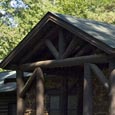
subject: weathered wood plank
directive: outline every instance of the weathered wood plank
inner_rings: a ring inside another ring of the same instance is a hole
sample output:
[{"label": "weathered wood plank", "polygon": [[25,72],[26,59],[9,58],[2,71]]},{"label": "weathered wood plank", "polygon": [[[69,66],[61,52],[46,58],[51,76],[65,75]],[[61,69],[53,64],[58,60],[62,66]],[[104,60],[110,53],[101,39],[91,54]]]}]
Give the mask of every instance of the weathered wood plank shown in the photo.
[{"label": "weathered wood plank", "polygon": [[17,115],[24,115],[24,99],[20,97],[20,93],[24,85],[23,76],[23,72],[19,70],[17,70],[16,73],[17,89]]},{"label": "weathered wood plank", "polygon": [[94,64],[90,64],[90,67],[93,72],[98,78],[102,84],[103,84],[106,89],[109,89],[109,83],[107,79],[101,70]]},{"label": "weathered wood plank", "polygon": [[57,59],[59,58],[59,53],[55,47],[50,40],[47,39],[45,42],[46,45],[51,52],[53,56]]},{"label": "weathered wood plank", "polygon": [[83,115],[93,115],[93,106],[92,91],[92,79],[91,81],[92,77],[91,79],[91,73],[90,69],[89,64],[84,64],[84,88],[83,103]]},{"label": "weathered wood plank", "polygon": [[52,60],[40,61],[32,63],[24,64],[20,65],[19,68],[24,71],[33,70],[37,67],[51,68],[58,67],[69,67],[79,65],[86,63],[107,63],[109,61],[110,57],[108,57],[105,55],[88,55],[90,56],[85,56],[70,58],[59,60]]}]

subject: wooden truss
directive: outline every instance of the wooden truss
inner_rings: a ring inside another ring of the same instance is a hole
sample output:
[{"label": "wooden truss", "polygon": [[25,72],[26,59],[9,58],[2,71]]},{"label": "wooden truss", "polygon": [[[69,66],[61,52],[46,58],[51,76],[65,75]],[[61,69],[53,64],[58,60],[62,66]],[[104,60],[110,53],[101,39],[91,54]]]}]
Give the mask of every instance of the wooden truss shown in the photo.
[{"label": "wooden truss", "polygon": [[[110,79],[111,85],[110,84],[108,79],[107,78],[99,68],[96,64],[103,63],[110,63],[110,59],[111,60],[114,58],[110,56],[109,57],[106,55],[102,53],[100,54],[96,54],[94,50],[92,50],[90,51],[94,53],[91,55],[88,54],[92,46],[88,44],[84,44],[83,48],[79,45],[79,41],[76,36],[72,36],[71,40],[68,42],[68,46],[64,41],[65,41],[63,31],[63,29],[62,29],[58,31],[58,46],[55,46],[52,40],[48,39],[51,34],[47,34],[49,35],[44,38],[46,38],[44,44],[48,49],[55,59],[51,60],[36,61],[36,62],[21,64],[17,67],[14,66],[17,71],[17,95],[18,93],[17,102],[17,115],[23,115],[24,111],[24,101],[23,99],[25,95],[33,80],[34,79],[38,80],[37,81],[37,86],[36,84],[37,91],[36,98],[37,106],[36,111],[36,115],[43,115],[43,110],[44,106],[43,102],[44,98],[44,80],[43,73],[41,68],[46,68],[67,67],[71,67],[80,65],[84,65],[84,75],[83,102],[83,115],[93,115],[93,110],[92,85],[92,73],[94,73],[102,84],[108,90],[110,89],[111,102],[110,111],[110,115],[114,115],[112,114],[115,113],[114,107],[115,109],[115,95],[114,97],[115,89],[115,71],[112,72]],[[34,71],[33,74],[24,85],[23,76],[23,71]],[[33,55],[33,53],[37,51],[38,46],[37,45],[34,49],[34,51],[27,55],[21,62],[21,63],[25,62],[28,58],[29,57]],[[64,105],[64,110],[66,110],[63,114],[63,115],[67,115],[67,103],[65,100]],[[64,92],[65,98],[67,98],[67,94],[65,93]],[[67,87],[66,82],[65,84],[65,90]],[[112,67],[111,71],[114,70]]]}]

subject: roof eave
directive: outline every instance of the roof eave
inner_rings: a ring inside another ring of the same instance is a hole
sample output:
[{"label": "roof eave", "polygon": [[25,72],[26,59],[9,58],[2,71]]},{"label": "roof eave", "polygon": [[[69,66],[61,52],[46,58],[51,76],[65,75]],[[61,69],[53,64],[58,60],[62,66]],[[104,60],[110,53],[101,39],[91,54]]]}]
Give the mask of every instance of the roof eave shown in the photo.
[{"label": "roof eave", "polygon": [[77,28],[70,24],[58,17],[54,14],[50,12],[48,12],[41,20],[31,31],[32,32],[29,32],[27,36],[20,42],[16,48],[14,48],[14,50],[1,62],[0,67],[4,69],[10,69],[8,65],[12,60],[16,58],[17,54],[20,53],[20,52],[23,48],[25,44],[27,44],[30,40],[31,39],[33,38],[42,27],[46,22],[50,20],[51,21],[60,26],[68,30],[74,34],[78,36],[84,40],[88,42],[102,50],[106,53],[108,54],[115,55],[115,49],[112,48],[103,43],[98,40],[97,40],[91,36],[84,32],[78,28]]},{"label": "roof eave", "polygon": [[48,21],[50,16],[52,13],[48,12],[40,21],[26,36],[24,38],[10,53],[2,60],[0,64],[0,68],[5,69],[10,69],[8,66],[9,62],[10,62],[16,57],[17,53],[19,53],[25,44],[29,42],[29,40],[33,38],[44,24],[44,22],[47,22]]}]

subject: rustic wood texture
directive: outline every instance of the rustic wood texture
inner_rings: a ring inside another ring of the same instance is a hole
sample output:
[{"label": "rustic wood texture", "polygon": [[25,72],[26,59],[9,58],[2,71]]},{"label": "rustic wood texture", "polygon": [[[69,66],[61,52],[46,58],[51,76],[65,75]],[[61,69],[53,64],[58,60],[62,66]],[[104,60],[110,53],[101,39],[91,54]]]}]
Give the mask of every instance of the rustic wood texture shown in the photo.
[{"label": "rustic wood texture", "polygon": [[36,75],[37,73],[36,82],[36,115],[43,115],[44,113],[44,78],[43,73],[41,69],[42,68],[37,68],[36,71],[37,71]]},{"label": "rustic wood texture", "polygon": [[28,91],[26,93],[25,98],[24,96],[25,102],[25,114],[23,115],[35,115],[36,111],[36,80],[35,78],[31,84],[31,86],[30,86]]},{"label": "rustic wood texture", "polygon": [[115,115],[115,69],[113,69],[112,73],[111,71],[110,80],[110,106],[109,115]]},{"label": "rustic wood texture", "polygon": [[84,64],[84,88],[83,103],[83,115],[93,115],[93,106],[92,91],[92,79],[91,81],[92,77],[91,79],[91,73],[90,69],[89,64]]},{"label": "rustic wood texture", "polygon": [[43,37],[42,42],[39,42],[39,45],[35,45],[32,50],[33,51],[29,52],[26,56],[25,54],[25,58],[24,56],[20,63],[24,63],[25,62],[32,57],[43,44],[44,40],[50,37],[57,29],[58,28],[54,28],[47,33],[49,34],[47,34]]},{"label": "rustic wood texture", "polygon": [[[84,32],[77,28],[75,24],[73,22],[73,18],[72,20],[65,20],[68,18],[63,18],[65,17],[59,15],[58,17],[56,13],[56,15],[51,13],[47,13],[49,14],[46,14],[42,20],[43,21],[40,21],[38,25],[35,26],[35,27],[16,48],[1,62],[1,67],[5,69],[9,69],[9,66],[12,65],[18,65],[19,63],[19,59],[22,59],[25,54],[25,53],[29,46],[30,43],[31,45],[31,41],[36,37],[34,36],[38,36],[42,34],[47,34],[49,31],[49,26],[47,26],[48,23],[50,25],[51,22],[56,25],[60,26],[66,29],[73,34],[80,37],[83,41],[86,41],[98,48],[105,52],[105,53],[113,55],[115,54],[115,49],[111,47],[111,44],[109,44],[109,42],[111,43],[112,40],[108,40],[110,39],[104,41],[101,39],[95,39],[95,37],[91,37],[96,35],[94,34],[92,34],[92,36],[89,34],[85,33],[86,29],[85,28]],[[105,41],[107,41],[109,45],[105,44]],[[37,44],[33,44],[33,48],[35,45],[39,45]],[[68,21],[72,22],[73,24],[69,23]],[[83,28],[85,26],[84,24]],[[112,36],[111,36],[112,38],[114,37]],[[103,39],[105,39],[104,36]],[[38,41],[38,39],[35,40]],[[30,61],[32,61],[31,59]],[[82,23],[81,24],[82,26]],[[106,33],[105,34],[106,36]],[[103,34],[102,35],[103,37]]]},{"label": "rustic wood texture", "polygon": [[75,35],[69,44],[66,50],[63,55],[63,58],[65,58],[69,56],[70,54],[71,56],[72,50],[74,50],[75,46],[77,45],[77,43],[78,45]]},{"label": "rustic wood texture", "polygon": [[93,72],[100,81],[104,86],[106,89],[109,89],[109,82],[103,72],[99,69],[97,65],[93,64],[90,64],[90,67]]},{"label": "rustic wood texture", "polygon": [[62,59],[63,57],[62,56],[65,50],[65,43],[64,39],[63,30],[61,28],[59,31],[59,38],[58,42],[59,52],[59,58]]},{"label": "rustic wood texture", "polygon": [[23,74],[23,72],[19,70],[17,70],[16,73],[17,89],[17,115],[24,115],[24,99],[20,97],[20,93],[24,85]]},{"label": "rustic wood texture", "polygon": [[88,55],[90,56],[85,56],[70,58],[59,60],[52,60],[40,61],[32,63],[23,64],[19,66],[20,69],[24,71],[34,70],[36,67],[53,68],[56,67],[69,67],[79,65],[81,65],[85,63],[103,63],[101,62],[105,63],[108,62],[109,59],[110,58],[105,55]]},{"label": "rustic wood texture", "polygon": [[29,77],[29,78],[23,87],[20,93],[20,97],[24,97],[25,96],[27,91],[31,85],[36,76],[37,72],[36,74],[37,71],[35,69],[31,77]]},{"label": "rustic wood texture", "polygon": [[59,58],[59,53],[55,47],[50,40],[47,39],[45,42],[46,45],[51,52],[53,56],[57,59]]}]

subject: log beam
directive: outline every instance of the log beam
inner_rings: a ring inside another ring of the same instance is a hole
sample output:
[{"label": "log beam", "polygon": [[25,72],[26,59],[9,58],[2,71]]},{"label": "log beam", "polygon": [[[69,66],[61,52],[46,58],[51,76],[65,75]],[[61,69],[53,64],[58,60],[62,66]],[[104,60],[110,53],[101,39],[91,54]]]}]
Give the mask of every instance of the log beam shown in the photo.
[{"label": "log beam", "polygon": [[24,96],[25,96],[27,91],[31,85],[31,84],[35,78],[37,74],[37,73],[36,69],[35,69],[32,75],[32,76],[29,77],[29,78],[23,87],[20,93],[20,97],[24,98]]},{"label": "log beam", "polygon": [[65,58],[69,56],[70,54],[71,56],[72,51],[72,49],[73,51],[75,47],[78,43],[76,41],[76,37],[74,37],[71,41],[65,52],[62,57]]},{"label": "log beam", "polygon": [[90,67],[93,72],[98,78],[102,84],[103,84],[106,89],[109,89],[109,83],[102,71],[94,64],[90,64]]},{"label": "log beam", "polygon": [[[20,92],[20,96],[19,94],[20,98],[24,98],[24,97],[26,93],[30,87],[34,79],[36,79],[36,115],[43,115],[44,111],[44,78],[43,73],[41,69],[42,68],[36,68],[33,73],[33,74],[26,83],[25,86],[24,85],[21,91]],[[17,115],[21,115],[23,114],[19,114]]]},{"label": "log beam", "polygon": [[92,91],[92,79],[91,81],[92,77],[91,79],[91,73],[90,69],[89,64],[84,64],[84,87],[83,102],[83,115],[93,115],[93,110],[92,112],[93,106]]},{"label": "log beam", "polygon": [[20,93],[24,85],[23,74],[23,72],[19,70],[17,70],[16,73],[17,89],[17,115],[24,115],[24,100],[21,96],[20,98]]},{"label": "log beam", "polygon": [[40,61],[32,63],[24,64],[20,65],[19,68],[24,71],[34,70],[36,67],[50,68],[59,67],[69,67],[74,66],[81,65],[85,63],[106,63],[108,62],[110,58],[105,55],[88,55],[90,56],[85,56],[70,58],[65,59],[61,60],[52,60]]},{"label": "log beam", "polygon": [[57,59],[59,58],[59,54],[57,50],[50,40],[47,39],[45,42],[46,45],[51,52],[53,56]]},{"label": "log beam", "polygon": [[33,51],[28,54],[26,55],[25,56],[21,61],[20,63],[24,63],[25,62],[32,57],[35,53],[36,51],[37,53],[37,51],[43,44],[45,39],[48,39],[57,29],[58,28],[54,28],[51,30],[50,31],[47,35],[46,33],[46,36],[43,37],[43,40],[38,44],[40,45],[36,45],[32,50]]}]

